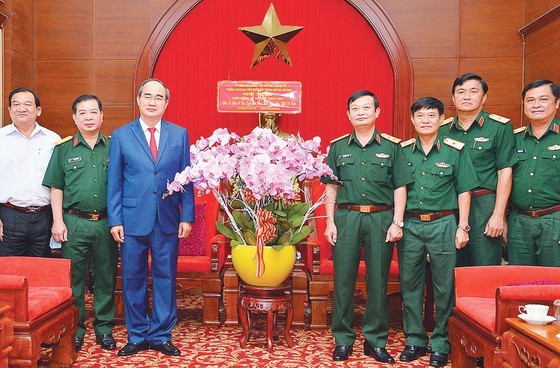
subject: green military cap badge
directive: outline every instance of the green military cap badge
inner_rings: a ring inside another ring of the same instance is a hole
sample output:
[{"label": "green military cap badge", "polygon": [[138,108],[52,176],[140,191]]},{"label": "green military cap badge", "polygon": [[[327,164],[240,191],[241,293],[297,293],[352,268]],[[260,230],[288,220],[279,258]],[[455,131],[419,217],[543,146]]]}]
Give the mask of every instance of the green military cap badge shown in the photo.
[{"label": "green military cap badge", "polygon": [[443,142],[447,145],[458,150],[462,150],[463,146],[464,148],[465,143],[449,138],[444,138]]},{"label": "green military cap badge", "polygon": [[513,131],[515,135],[516,134],[526,131],[525,130],[528,128],[525,126],[521,126],[523,127],[520,127],[516,129]]},{"label": "green military cap badge", "polygon": [[503,124],[507,123],[511,120],[508,118],[504,117],[494,114],[489,114],[488,117],[493,120],[499,122]]},{"label": "green military cap badge", "polygon": [[54,143],[55,147],[57,145],[59,145],[68,141],[72,139],[72,136],[68,136],[66,137],[61,139]]},{"label": "green military cap badge", "polygon": [[397,138],[385,133],[381,133],[381,136],[387,140],[388,140],[396,144],[399,144],[401,141],[401,139]]},{"label": "green military cap badge", "polygon": [[414,143],[416,139],[414,138],[412,138],[408,140],[401,143],[401,147],[403,147],[403,148],[408,146]]}]

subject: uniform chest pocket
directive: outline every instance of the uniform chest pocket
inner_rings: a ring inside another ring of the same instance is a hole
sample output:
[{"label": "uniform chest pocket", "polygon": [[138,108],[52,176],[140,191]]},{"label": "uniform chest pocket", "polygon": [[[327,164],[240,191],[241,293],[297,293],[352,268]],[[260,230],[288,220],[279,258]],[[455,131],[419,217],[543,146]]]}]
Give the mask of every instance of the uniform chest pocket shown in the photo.
[{"label": "uniform chest pocket", "polygon": [[85,165],[85,162],[83,161],[79,161],[77,162],[67,163],[66,162],[64,166],[66,171],[72,171],[77,172],[83,169]]},{"label": "uniform chest pocket", "polygon": [[338,171],[339,175],[339,179],[344,180],[342,181],[347,181],[351,179],[351,175],[349,175],[349,170],[350,172],[353,170],[355,162],[355,158],[350,156],[348,157],[339,157],[336,164]]},{"label": "uniform chest pocket", "polygon": [[516,152],[515,154],[516,162],[514,163],[513,170],[513,176],[514,178],[522,176],[524,170],[527,162],[527,158],[528,156],[524,149],[524,152]]},{"label": "uniform chest pocket", "polygon": [[453,165],[448,167],[433,167],[430,171],[432,181],[432,185],[430,185],[430,190],[438,192],[446,190],[449,186],[453,184],[454,179],[453,174]]},{"label": "uniform chest pocket", "polygon": [[542,163],[543,167],[540,171],[542,172],[544,176],[555,176],[560,175],[560,150],[551,151],[553,150],[548,150],[543,152],[542,157]]},{"label": "uniform chest pocket", "polygon": [[382,157],[374,156],[371,161],[372,177],[373,181],[381,183],[386,183],[390,182],[392,173],[392,162],[390,157]]}]

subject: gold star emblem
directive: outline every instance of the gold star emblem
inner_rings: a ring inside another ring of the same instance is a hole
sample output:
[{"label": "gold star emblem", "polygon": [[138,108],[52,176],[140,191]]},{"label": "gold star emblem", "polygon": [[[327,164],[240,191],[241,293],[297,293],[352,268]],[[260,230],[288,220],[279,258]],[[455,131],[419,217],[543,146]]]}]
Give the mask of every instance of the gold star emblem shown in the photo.
[{"label": "gold star emblem", "polygon": [[255,48],[251,68],[271,55],[291,66],[291,61],[288,49],[287,42],[303,29],[303,27],[297,26],[287,26],[281,25],[272,2],[263,20],[262,25],[249,27],[239,27],[240,30],[255,43]]}]

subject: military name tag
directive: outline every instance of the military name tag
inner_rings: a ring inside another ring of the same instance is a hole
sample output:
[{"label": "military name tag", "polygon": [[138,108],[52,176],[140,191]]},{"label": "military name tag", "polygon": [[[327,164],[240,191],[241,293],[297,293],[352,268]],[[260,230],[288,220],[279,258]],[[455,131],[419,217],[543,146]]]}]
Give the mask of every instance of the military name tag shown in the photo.
[{"label": "military name tag", "polygon": [[478,137],[473,139],[475,140],[473,141],[478,142],[488,142],[489,140],[488,138],[484,137]]},{"label": "military name tag", "polygon": [[348,158],[352,157],[352,154],[341,154],[343,155],[339,155],[338,158]]},{"label": "military name tag", "polygon": [[516,153],[525,153],[526,151],[526,149],[518,149],[517,148]]},{"label": "military name tag", "polygon": [[73,158],[69,158],[68,161],[67,159],[68,163],[73,163],[82,161],[82,157],[77,157]]},{"label": "military name tag", "polygon": [[437,162],[439,163],[435,163],[435,167],[436,166],[440,168],[446,168],[450,167],[450,164],[448,164],[444,162]]},{"label": "military name tag", "polygon": [[390,157],[391,156],[385,153],[376,153],[376,155],[375,153],[376,157],[385,159]]}]

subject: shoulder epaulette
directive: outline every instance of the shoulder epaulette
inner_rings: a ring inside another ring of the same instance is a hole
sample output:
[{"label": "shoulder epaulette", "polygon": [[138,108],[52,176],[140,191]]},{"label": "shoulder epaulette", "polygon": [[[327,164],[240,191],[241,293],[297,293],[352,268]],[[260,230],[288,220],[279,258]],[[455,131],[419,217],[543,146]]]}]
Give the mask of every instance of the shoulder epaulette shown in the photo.
[{"label": "shoulder epaulette", "polygon": [[68,141],[72,139],[74,137],[72,136],[68,136],[64,138],[63,138],[53,144],[56,145],[54,146],[59,145]]},{"label": "shoulder epaulette", "polygon": [[399,144],[401,141],[401,139],[397,138],[385,133],[381,133],[380,135],[384,138],[396,144]]},{"label": "shoulder epaulette", "polygon": [[446,119],[441,123],[440,127],[441,126],[443,126],[451,123],[454,119],[454,117],[451,117]]},{"label": "shoulder epaulette", "polygon": [[401,147],[403,147],[403,148],[408,146],[414,143],[416,139],[414,138],[412,138],[406,141],[402,142],[401,143]]},{"label": "shoulder epaulette", "polygon": [[447,145],[458,150],[462,150],[463,146],[464,148],[465,143],[449,138],[444,138],[443,142]]},{"label": "shoulder epaulette", "polygon": [[504,117],[494,114],[489,114],[488,117],[493,120],[499,122],[503,124],[507,123],[511,120],[508,118]]},{"label": "shoulder epaulette", "polygon": [[348,135],[349,137],[351,133],[350,133],[343,135],[330,141],[330,143],[335,143],[335,142],[348,137]]},{"label": "shoulder epaulette", "polygon": [[516,129],[513,130],[514,134],[517,134],[523,132],[527,129],[527,126],[523,126],[521,127],[520,127]]}]

